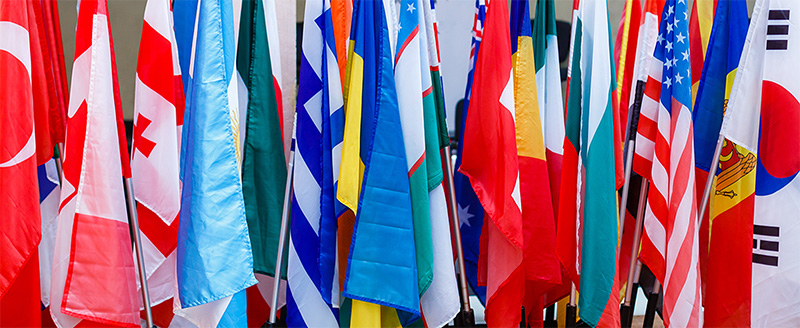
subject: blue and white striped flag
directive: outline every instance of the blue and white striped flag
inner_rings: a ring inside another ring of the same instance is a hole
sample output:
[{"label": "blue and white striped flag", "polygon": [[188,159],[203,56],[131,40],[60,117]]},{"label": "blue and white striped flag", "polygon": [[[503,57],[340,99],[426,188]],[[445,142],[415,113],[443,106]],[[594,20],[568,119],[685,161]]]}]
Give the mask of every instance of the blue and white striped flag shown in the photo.
[{"label": "blue and white striped flag", "polygon": [[344,122],[343,100],[330,5],[330,0],[308,0],[305,9],[305,21],[316,24],[304,24],[300,75],[296,117],[292,220],[288,252],[287,281],[288,285],[287,302],[287,324],[293,327],[338,327],[338,310],[339,296],[337,257],[337,218],[344,208],[336,199],[335,191],[338,178]]}]

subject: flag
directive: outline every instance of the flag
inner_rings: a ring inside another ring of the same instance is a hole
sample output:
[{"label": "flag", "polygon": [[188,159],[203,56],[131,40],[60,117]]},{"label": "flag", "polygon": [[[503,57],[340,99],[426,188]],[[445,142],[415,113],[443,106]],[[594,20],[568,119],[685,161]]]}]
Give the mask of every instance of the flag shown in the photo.
[{"label": "flag", "polygon": [[468,283],[482,304],[486,305],[486,287],[478,284],[478,267],[480,248],[480,239],[484,217],[484,211],[467,177],[460,171],[465,143],[464,135],[466,118],[469,111],[469,104],[474,76],[474,70],[483,35],[483,29],[486,13],[486,6],[484,0],[476,0],[472,34],[472,44],[469,61],[470,65],[467,78],[466,91],[462,107],[461,119],[457,123],[459,127],[458,132],[458,140],[457,157],[454,167],[454,189],[457,201],[457,209],[459,221],[459,227],[462,239],[463,259]]},{"label": "flag", "polygon": [[41,226],[37,182],[37,142],[35,106],[36,102],[34,89],[37,85],[36,67],[41,64],[41,57],[37,63],[32,50],[40,45],[31,41],[36,37],[36,29],[28,12],[28,3],[18,4],[3,2],[0,6],[0,67],[3,73],[0,79],[0,107],[4,108],[0,114],[0,199],[0,209],[5,215],[0,225],[2,266],[0,270],[0,310],[4,313],[0,325],[7,326],[40,326],[38,303],[39,295],[38,267],[39,263],[37,247],[41,238]]},{"label": "flag", "polygon": [[[400,4],[398,22],[398,33],[395,51],[395,80],[400,118],[405,149],[414,226],[414,239],[419,292],[421,296],[428,288],[433,278],[433,254],[432,250],[430,204],[428,192],[428,166],[426,162],[425,126],[423,104],[423,92],[422,79],[423,67],[425,75],[429,75],[429,65],[422,65],[422,55],[420,38],[421,26],[424,32],[425,24],[420,25],[421,4],[416,0],[402,0]],[[424,54],[427,60],[427,50]]]},{"label": "flag", "polygon": [[515,126],[519,171],[521,208],[523,232],[523,259],[525,274],[525,310],[530,322],[541,321],[543,305],[540,297],[550,289],[561,283],[560,265],[555,254],[555,225],[543,132],[538,96],[529,5],[528,0],[519,0],[511,2],[511,41],[514,89]]},{"label": "flag", "polygon": [[58,326],[74,326],[84,320],[102,324],[135,327],[139,325],[139,296],[137,288],[122,179],[131,175],[124,134],[107,5],[105,1],[84,0],[79,5],[76,32],[76,45],[67,122],[60,210],[51,281],[51,315]]},{"label": "flag", "polygon": [[436,17],[433,1],[419,0],[412,11],[418,14],[420,42],[419,54],[425,141],[425,164],[427,168],[426,186],[428,191],[430,220],[431,246],[433,256],[432,269],[433,275],[431,283],[419,300],[426,327],[442,327],[452,321],[460,310],[460,305],[453,258],[450,224],[444,186],[446,164],[443,160],[449,160],[449,154],[443,151],[449,144],[449,137],[444,116],[443,86],[439,72],[439,55],[436,31]]},{"label": "flag", "polygon": [[334,327],[338,325],[339,285],[336,248],[337,244],[337,216],[345,209],[336,200],[335,194],[341,147],[335,147],[342,138],[344,123],[343,101],[330,0],[306,1],[305,12],[305,21],[318,23],[304,25],[297,113],[295,121],[296,131],[294,166],[292,217],[288,254],[287,325],[294,327]]},{"label": "flag", "polygon": [[231,2],[199,1],[195,15],[197,19],[193,40],[190,49],[194,49],[188,78],[191,82],[186,90],[187,98],[181,147],[181,174],[182,188],[177,256],[178,307],[175,312],[201,327],[218,326],[242,326],[246,324],[246,288],[258,282],[253,273],[253,258],[247,229],[241,179],[238,167],[239,155],[237,136],[238,127],[237,84],[234,78],[235,62],[233,11]]},{"label": "flag", "polygon": [[490,3],[487,9],[486,24],[484,31],[483,50],[477,56],[469,108],[465,122],[461,164],[459,171],[469,178],[470,183],[486,213],[486,217],[480,239],[480,251],[478,269],[478,284],[487,286],[486,321],[489,326],[513,326],[519,324],[524,292],[525,269],[523,265],[524,236],[520,205],[520,187],[515,128],[514,85],[509,26],[508,9],[506,2],[496,1]]},{"label": "flag", "polygon": [[57,105],[57,112],[50,118],[56,123],[51,125],[51,131],[57,132],[59,136],[58,141],[63,142],[65,124],[68,98],[68,92],[66,72],[63,49],[60,22],[56,1],[41,1],[42,12],[44,29],[46,34],[46,39],[47,53],[50,64],[49,69],[52,69],[52,86],[55,91],[55,98],[50,100]]},{"label": "flag", "polygon": [[537,96],[546,152],[547,169],[549,176],[551,194],[555,214],[557,210],[563,156],[564,128],[564,110],[561,86],[560,59],[558,51],[558,42],[555,13],[555,4],[553,0],[537,0],[536,11],[536,16],[533,23],[533,36],[535,67],[536,71]]},{"label": "flag", "polygon": [[[274,1],[249,0],[243,1],[238,38],[237,68],[242,80],[239,93],[246,100],[240,105],[241,133],[239,137],[243,142],[242,156],[242,185],[254,262],[254,269],[259,280],[259,289],[265,290],[265,300],[270,307],[273,282],[276,270],[275,260],[278,253],[280,228],[284,197],[287,170],[282,128],[282,103],[279,79],[280,58],[277,48],[277,34],[273,31],[275,22]],[[285,303],[285,262],[281,271],[282,286],[277,307],[282,307]]]},{"label": "flag", "polygon": [[[351,323],[356,326],[374,326],[383,324],[379,320],[389,320],[400,323],[390,315],[395,309],[404,312],[404,325],[414,321],[420,316],[419,297],[411,201],[405,152],[393,72],[393,58],[390,50],[389,33],[384,5],[381,1],[358,0],[354,5],[350,56],[348,60],[346,116],[337,198],[356,214],[342,295],[353,300]],[[385,240],[395,241],[388,244]]]},{"label": "flag", "polygon": [[[266,30],[268,40],[272,40],[269,44],[269,52],[272,75],[273,86],[275,94],[279,121],[282,134],[284,132],[283,95],[282,72],[281,55],[279,38],[277,13],[275,3],[276,0],[262,0],[264,7],[264,11],[266,18]],[[288,145],[284,145],[284,149],[289,150],[285,147]],[[254,2],[259,2],[254,0]]]},{"label": "flag", "polygon": [[[658,27],[665,0],[646,0],[644,4],[644,11],[637,27],[638,35],[635,47],[634,57],[625,57],[632,59],[634,64],[625,71],[626,75],[624,87],[629,88],[627,92],[627,103],[620,99],[620,119],[625,122],[624,139],[626,143],[635,139],[644,91],[648,76],[648,69],[652,60],[653,54],[658,33]],[[640,196],[638,192],[642,180],[640,174],[631,175],[630,188],[633,192],[629,194],[620,246],[618,265],[620,269],[619,281],[621,286],[626,286],[631,258],[631,252],[634,242],[632,232],[635,228],[635,220]],[[626,144],[625,152],[627,155],[627,148],[631,144]]]},{"label": "flag", "polygon": [[[646,0],[644,6],[643,20],[640,26],[639,36],[636,48],[636,55],[635,64],[633,70],[633,77],[634,81],[631,87],[634,91],[630,94],[628,110],[632,112],[629,115],[632,122],[629,123],[630,130],[625,133],[628,140],[636,140],[636,133],[639,122],[640,111],[645,97],[645,87],[648,82],[649,76],[649,72],[657,40],[659,26],[664,5],[666,0]],[[643,176],[649,176],[649,172],[650,166],[648,161],[640,162],[640,157],[645,155],[635,155],[632,164],[633,171]],[[635,154],[637,154],[647,148],[637,143],[635,150]]]},{"label": "flag", "polygon": [[[799,85],[794,74],[797,70],[795,55],[798,43],[790,38],[796,28],[800,2],[771,0],[756,2],[739,64],[720,133],[728,140],[721,154],[711,212],[724,215],[714,217],[714,230],[719,219],[737,217],[737,222],[752,222],[752,289],[750,323],[753,327],[800,326],[800,300],[786,292],[797,290],[800,286],[796,277],[800,276],[797,265],[800,243],[797,237],[800,227],[796,219],[800,207],[797,201],[800,197],[800,182],[797,177],[800,170],[800,104],[798,100]],[[737,244],[750,239],[745,231],[736,234]],[[755,187],[753,189],[752,156],[756,157]]]},{"label": "flag", "polygon": [[[700,236],[700,264],[704,289],[704,324],[710,326],[749,326],[749,309],[750,289],[730,288],[730,286],[749,286],[751,273],[752,246],[750,242],[752,232],[751,228],[752,216],[733,215],[736,211],[726,212],[725,215],[712,217],[713,222],[701,217]],[[723,1],[718,4],[704,67],[703,75],[700,81],[693,115],[694,143],[696,158],[696,196],[701,199],[712,162],[723,115],[739,62],[747,31],[747,6],[745,1]],[[750,156],[749,169],[745,166],[744,172],[755,172],[755,156]],[[713,238],[708,229],[714,227]],[[727,199],[738,200],[738,195]],[[754,187],[753,179],[749,187]]]},{"label": "flag", "polygon": [[[579,281],[579,235],[578,213],[575,213],[575,205],[578,201],[577,181],[578,175],[578,153],[580,149],[580,102],[581,96],[579,87],[570,95],[570,86],[573,75],[577,83],[580,83],[581,75],[579,71],[580,59],[580,39],[583,33],[579,28],[578,19],[580,0],[574,0],[573,5],[570,44],[567,69],[567,110],[565,114],[565,134],[562,145],[562,164],[558,200],[556,228],[556,254],[568,276],[562,278],[568,278],[569,282],[578,285]],[[570,97],[574,98],[573,103],[574,110],[569,111],[569,103]],[[575,102],[579,103],[576,108]],[[579,61],[573,62],[576,58]]]},{"label": "flag", "polygon": [[331,11],[333,31],[336,45],[337,63],[339,67],[340,80],[343,88],[345,81],[345,77],[348,54],[349,41],[350,37],[352,18],[353,4],[353,0],[331,0]]},{"label": "flag", "polygon": [[641,255],[642,262],[652,270],[664,287],[664,319],[667,326],[698,326],[701,300],[697,219],[697,204],[695,195],[694,158],[694,144],[691,107],[692,95],[691,91],[690,52],[687,6],[685,1],[668,0],[665,4],[656,47],[645,92],[638,129],[637,146],[652,144],[652,157],[642,160],[652,160],[650,174],[645,176],[651,180],[645,216]]},{"label": "flag", "polygon": [[711,33],[714,17],[715,9],[719,0],[699,0],[693,2],[691,11],[689,19],[689,35],[692,76],[692,103],[695,103],[700,81]]},{"label": "flag", "polygon": [[642,6],[639,0],[627,0],[620,21],[614,45],[615,52],[614,57],[617,68],[617,96],[621,134],[625,137],[626,133],[630,96],[635,87],[633,80],[633,70],[636,63],[636,46],[638,43],[639,32],[642,15]]},{"label": "flag", "polygon": [[39,270],[41,298],[40,298],[42,306],[48,307],[50,303],[50,286],[53,258],[55,238],[57,234],[58,216],[58,210],[60,198],[60,180],[56,164],[57,158],[55,158],[38,167],[38,181],[40,206],[42,239],[39,245]]},{"label": "flag", "polygon": [[53,158],[55,145],[64,141],[64,123],[61,109],[59,105],[64,101],[57,96],[58,88],[54,80],[55,68],[51,63],[51,51],[46,28],[48,24],[53,24],[45,14],[43,8],[44,4],[39,1],[24,1],[28,12],[30,33],[33,85],[34,107],[34,119],[36,123],[37,162],[39,166]]},{"label": "flag", "polygon": [[579,304],[581,320],[593,326],[617,326],[619,322],[619,293],[616,281],[616,258],[618,238],[616,192],[618,183],[617,146],[619,140],[616,135],[614,104],[613,97],[616,85],[611,45],[607,6],[605,2],[588,1],[577,4],[573,17],[573,42],[570,60],[568,100],[566,118],[566,136],[564,142],[564,167],[562,171],[559,217],[557,255],[580,290]]},{"label": "flag", "polygon": [[[347,94],[345,87],[348,85],[346,75],[348,62],[352,48],[350,42],[350,37],[353,8],[353,0],[331,0],[330,4],[334,37],[336,48],[336,55],[344,101],[346,102]],[[337,236],[337,274],[340,287],[344,285],[344,281],[346,276],[347,262],[350,250],[350,243],[352,239],[352,232],[355,219],[355,214],[345,208],[337,216],[338,227]],[[342,138],[343,133],[344,117],[337,124],[341,130],[337,132],[336,137],[332,139],[332,143],[331,147],[336,150],[338,157],[333,162],[340,164],[341,160]],[[338,184],[339,173],[335,170],[334,177],[335,184]],[[336,114],[343,116],[345,114]]]},{"label": "flag", "polygon": [[[142,239],[142,252],[145,264],[151,306],[166,302],[171,306],[175,290],[175,270],[181,187],[179,174],[180,136],[183,123],[184,97],[172,23],[172,14],[169,1],[149,0],[145,8],[144,19],[139,50],[136,79],[132,157],[131,162],[132,178]],[[172,316],[170,312],[154,314],[164,315],[153,319],[160,322],[170,322]]]},{"label": "flag", "polygon": [[184,94],[189,95],[192,76],[190,69],[192,60],[194,56],[194,39],[196,24],[195,24],[200,0],[183,0],[181,1],[175,1],[172,8],[173,10],[174,30],[179,59],[181,71]]},{"label": "flag", "polygon": [[[619,132],[623,137],[624,147],[626,151],[628,146],[627,141],[629,126],[632,122],[628,122],[631,93],[636,92],[633,72],[636,64],[636,47],[638,43],[640,24],[643,17],[641,4],[639,0],[627,0],[625,4],[618,28],[614,45],[614,59],[617,69],[616,99],[618,103],[617,107],[619,111]],[[617,279],[620,287],[626,286],[632,245],[635,226],[635,214],[628,211],[631,207],[635,209],[637,204],[633,203],[622,212],[620,219],[621,231],[617,261],[618,271]],[[629,188],[634,185],[634,180],[638,180],[638,176],[630,175]],[[633,197],[629,195],[627,200],[631,202]]]}]

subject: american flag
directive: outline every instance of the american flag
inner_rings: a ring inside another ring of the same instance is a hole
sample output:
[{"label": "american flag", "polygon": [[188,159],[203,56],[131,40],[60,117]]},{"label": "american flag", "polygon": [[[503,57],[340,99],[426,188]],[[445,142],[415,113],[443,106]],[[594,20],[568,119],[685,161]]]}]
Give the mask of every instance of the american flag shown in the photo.
[{"label": "american flag", "polygon": [[668,0],[664,8],[655,51],[643,100],[636,141],[635,170],[651,182],[644,222],[645,232],[642,241],[641,259],[656,275],[664,287],[664,316],[666,324],[680,327],[699,326],[700,283],[698,260],[697,202],[695,196],[694,158],[691,101],[690,53],[688,35],[688,23],[689,19],[686,0]]}]

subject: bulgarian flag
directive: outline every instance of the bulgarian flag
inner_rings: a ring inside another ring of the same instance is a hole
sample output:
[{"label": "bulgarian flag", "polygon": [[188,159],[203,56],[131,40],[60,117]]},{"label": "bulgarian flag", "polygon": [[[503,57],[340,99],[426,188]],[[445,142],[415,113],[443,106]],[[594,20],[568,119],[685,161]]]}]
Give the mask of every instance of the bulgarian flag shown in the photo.
[{"label": "bulgarian flag", "polygon": [[[613,95],[616,85],[606,1],[586,1],[579,4],[573,17],[573,41],[571,59],[569,91],[564,148],[564,166],[562,171],[557,253],[581,292],[579,306],[582,320],[591,325],[617,326],[619,322],[619,292],[616,280],[617,226],[617,153],[615,145],[618,140],[615,135]],[[592,219],[585,219],[590,214]]]}]

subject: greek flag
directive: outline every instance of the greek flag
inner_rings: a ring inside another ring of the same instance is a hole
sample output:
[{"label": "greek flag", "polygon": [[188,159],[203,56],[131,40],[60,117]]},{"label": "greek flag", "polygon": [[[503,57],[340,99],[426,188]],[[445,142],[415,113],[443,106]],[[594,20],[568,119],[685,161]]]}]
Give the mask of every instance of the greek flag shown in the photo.
[{"label": "greek flag", "polygon": [[305,21],[315,23],[304,25],[296,123],[293,201],[287,272],[288,291],[287,295],[288,325],[294,327],[338,327],[338,298],[339,292],[336,250],[337,218],[345,208],[336,200],[335,193],[339,172],[344,123],[343,99],[330,4],[330,0],[308,0],[305,9]]}]

